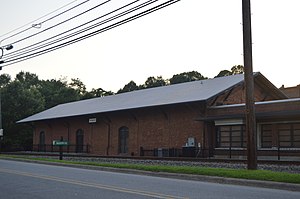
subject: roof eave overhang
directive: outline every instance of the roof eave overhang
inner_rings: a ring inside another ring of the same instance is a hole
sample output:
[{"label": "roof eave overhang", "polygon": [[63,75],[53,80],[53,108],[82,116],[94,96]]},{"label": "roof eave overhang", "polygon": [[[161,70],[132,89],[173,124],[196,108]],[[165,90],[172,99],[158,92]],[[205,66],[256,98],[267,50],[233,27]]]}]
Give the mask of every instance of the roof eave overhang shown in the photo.
[{"label": "roof eave overhang", "polygon": [[159,108],[172,106],[176,105],[180,105],[194,103],[204,103],[206,102],[205,98],[204,100],[197,100],[182,102],[175,103],[169,104],[156,105],[140,107],[136,107],[127,109],[121,109],[109,111],[102,112],[98,112],[83,114],[70,115],[58,117],[54,117],[44,118],[32,120],[26,120],[26,118],[22,120],[15,122],[18,124],[25,123],[40,122],[53,120],[62,119],[72,118],[79,117],[84,117],[96,115],[103,114],[113,113],[125,111],[132,111],[157,107]]},{"label": "roof eave overhang", "polygon": [[[294,110],[290,111],[271,111],[267,112],[255,113],[256,119],[264,119],[281,118],[285,117],[288,118],[299,117],[300,113],[300,110]],[[211,121],[225,119],[233,119],[240,118],[244,119],[246,118],[246,114],[232,114],[230,115],[212,116],[204,117],[200,117],[195,120],[200,121]]]}]

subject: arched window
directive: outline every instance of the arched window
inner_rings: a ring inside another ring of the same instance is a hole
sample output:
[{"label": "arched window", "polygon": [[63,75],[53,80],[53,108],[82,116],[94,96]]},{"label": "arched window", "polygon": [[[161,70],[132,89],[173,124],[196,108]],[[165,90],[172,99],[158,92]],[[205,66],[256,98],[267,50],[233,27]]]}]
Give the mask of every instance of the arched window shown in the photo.
[{"label": "arched window", "polygon": [[45,151],[46,150],[45,139],[45,132],[43,131],[41,131],[39,135],[39,151]]},{"label": "arched window", "polygon": [[84,133],[82,129],[78,129],[76,132],[76,152],[79,153],[83,152],[84,144]]},{"label": "arched window", "polygon": [[128,145],[129,131],[128,127],[124,127],[126,126],[119,128],[119,153],[122,154],[127,154],[128,152]]}]

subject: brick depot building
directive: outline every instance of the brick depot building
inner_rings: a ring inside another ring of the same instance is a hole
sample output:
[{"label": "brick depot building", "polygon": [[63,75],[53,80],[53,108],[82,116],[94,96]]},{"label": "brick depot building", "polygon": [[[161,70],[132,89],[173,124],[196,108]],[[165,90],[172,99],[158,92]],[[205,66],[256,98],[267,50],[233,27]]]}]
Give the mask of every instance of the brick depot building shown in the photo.
[{"label": "brick depot building", "polygon": [[[99,155],[112,155],[135,156],[143,155],[170,156],[194,156],[211,157],[221,155],[239,155],[245,155],[246,148],[245,115],[244,75],[238,75],[223,77],[141,90],[109,96],[62,104],[49,109],[19,121],[19,123],[31,123],[34,127],[33,138],[34,150],[47,151],[54,150],[53,141],[63,139],[70,144],[63,149],[72,152],[81,152]],[[284,92],[284,88],[278,89],[260,73],[254,73],[254,90],[257,130],[257,143],[258,155],[269,156],[276,156],[278,149],[288,154],[294,151],[293,155],[300,156],[296,149],[300,149],[300,98],[289,98]]]}]

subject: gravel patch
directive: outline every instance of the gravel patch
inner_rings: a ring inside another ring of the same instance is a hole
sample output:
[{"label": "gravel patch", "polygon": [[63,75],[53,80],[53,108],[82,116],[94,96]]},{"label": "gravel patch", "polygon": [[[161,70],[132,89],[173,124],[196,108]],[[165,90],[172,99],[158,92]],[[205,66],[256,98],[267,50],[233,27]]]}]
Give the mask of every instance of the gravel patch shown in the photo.
[{"label": "gravel patch", "polygon": [[[241,169],[245,169],[247,168],[247,164],[242,163],[238,163],[216,162],[208,162],[204,160],[196,161],[180,161],[158,160],[145,160],[135,159],[113,158],[96,158],[68,157],[64,157],[64,160],[77,161],[95,162],[102,163],[117,163],[128,164],[151,165],[155,165],[178,166],[190,166],[203,167],[218,168]],[[300,166],[298,165],[294,165],[266,164],[258,164],[258,169],[262,170],[279,171],[281,172],[296,173],[300,174]]]},{"label": "gravel patch", "polygon": [[[240,162],[225,162],[219,161],[221,162],[213,161],[214,162],[202,160],[196,161],[185,161],[163,160],[141,159],[122,158],[88,157],[80,157],[64,156],[62,159],[72,161],[88,162],[103,163],[114,163],[129,164],[150,165],[154,165],[177,166],[188,166],[203,167],[218,168],[241,169],[247,169],[247,164]],[[258,164],[258,170],[267,170],[280,172],[284,172],[300,174],[300,165],[292,164],[288,165],[276,164]],[[35,155],[31,155],[30,157],[55,159],[58,159],[58,156],[47,156]],[[28,155],[25,156],[28,157]]]}]

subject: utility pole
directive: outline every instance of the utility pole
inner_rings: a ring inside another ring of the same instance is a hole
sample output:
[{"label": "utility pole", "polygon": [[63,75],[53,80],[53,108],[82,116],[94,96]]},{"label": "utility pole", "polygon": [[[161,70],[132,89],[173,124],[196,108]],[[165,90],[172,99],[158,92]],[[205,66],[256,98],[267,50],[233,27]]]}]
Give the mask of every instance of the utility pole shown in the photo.
[{"label": "utility pole", "polygon": [[251,13],[250,0],[242,0],[243,22],[243,37],[244,59],[244,73],[245,71],[244,78],[245,86],[246,108],[245,112],[246,118],[246,122],[247,144],[247,168],[250,170],[256,170],[257,168],[256,132],[256,121],[255,117],[254,96],[254,85],[252,57],[252,48],[251,17]]},{"label": "utility pole", "polygon": [[[2,152],[1,148],[2,150],[2,142],[4,134],[3,136],[2,118],[2,104],[1,97],[2,99],[1,92],[1,88],[2,90],[1,86],[0,84],[0,154]],[[1,71],[1,66],[0,69]]]},{"label": "utility pole", "polygon": [[[0,153],[1,151],[1,142],[3,138],[4,135],[3,134],[2,116],[2,107],[1,102],[2,104],[1,97],[2,99],[1,94],[1,84],[0,87]],[[4,48],[5,50],[9,50],[13,49],[13,45],[9,44],[10,45],[0,46],[0,70],[1,72],[2,68],[1,64],[5,63],[5,61],[1,60],[2,59],[4,52]],[[0,41],[0,45],[1,43],[4,39]]]}]

